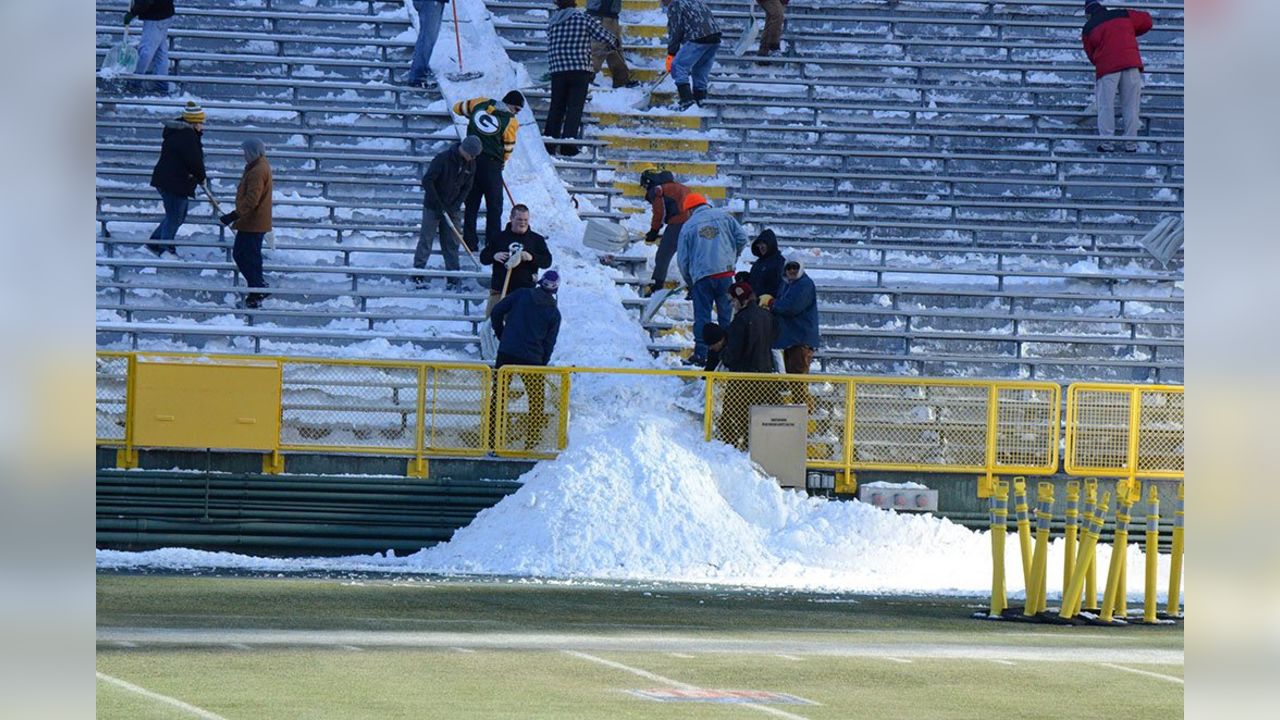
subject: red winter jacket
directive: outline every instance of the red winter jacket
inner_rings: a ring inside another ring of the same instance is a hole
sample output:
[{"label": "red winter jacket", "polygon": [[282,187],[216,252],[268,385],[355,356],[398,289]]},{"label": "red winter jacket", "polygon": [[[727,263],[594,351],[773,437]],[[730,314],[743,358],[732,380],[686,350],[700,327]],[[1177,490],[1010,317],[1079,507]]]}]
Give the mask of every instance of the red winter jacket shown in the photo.
[{"label": "red winter jacket", "polygon": [[1132,68],[1144,69],[1137,38],[1153,28],[1151,14],[1142,11],[1118,9],[1097,12],[1090,16],[1082,30],[1083,45],[1089,59],[1095,65],[1097,78]]}]

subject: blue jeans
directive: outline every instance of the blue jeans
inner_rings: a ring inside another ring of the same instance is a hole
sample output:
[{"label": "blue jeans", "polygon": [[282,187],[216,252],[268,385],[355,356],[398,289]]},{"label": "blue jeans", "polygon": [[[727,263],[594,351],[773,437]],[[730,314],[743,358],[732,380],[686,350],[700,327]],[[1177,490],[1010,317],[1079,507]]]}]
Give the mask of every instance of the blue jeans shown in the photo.
[{"label": "blue jeans", "polygon": [[677,85],[688,84],[692,78],[692,90],[706,92],[708,85],[709,77],[720,43],[706,44],[687,42],[682,44],[673,59],[670,76]]},{"label": "blue jeans", "polygon": [[419,16],[419,32],[414,51],[408,79],[409,83],[422,81],[431,76],[430,61],[440,28],[444,4],[435,0],[414,0],[414,4]]},{"label": "blue jeans", "polygon": [[728,291],[733,282],[732,276],[720,278],[706,277],[696,281],[692,289],[694,317],[694,326],[695,344],[694,357],[705,360],[708,349],[702,338],[703,327],[711,320],[711,312],[714,304],[718,324],[727,331],[731,318],[731,306]]},{"label": "blue jeans", "polygon": [[[265,236],[265,232],[253,232],[237,231],[234,241],[232,256],[237,268],[250,288],[267,287],[263,273],[262,245]],[[261,302],[266,294],[252,293],[246,297],[246,302],[250,304]]]},{"label": "blue jeans", "polygon": [[[144,20],[138,48],[138,60],[134,74],[169,75],[169,65],[167,35],[173,17],[162,20]],[[161,82],[151,83],[151,90],[168,93],[168,84]]]},{"label": "blue jeans", "polygon": [[[179,228],[185,221],[189,206],[190,198],[180,195],[160,191],[165,214],[164,218],[150,236],[152,240],[173,240]],[[148,247],[154,251],[159,252],[168,246],[157,244],[149,244]]]}]

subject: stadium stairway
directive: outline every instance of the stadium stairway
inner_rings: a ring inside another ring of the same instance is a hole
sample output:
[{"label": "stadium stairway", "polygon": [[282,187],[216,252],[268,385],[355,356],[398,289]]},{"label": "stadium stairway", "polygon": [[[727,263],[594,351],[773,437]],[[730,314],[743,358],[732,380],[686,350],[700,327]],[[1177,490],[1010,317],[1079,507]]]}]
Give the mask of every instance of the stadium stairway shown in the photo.
[{"label": "stadium stairway", "polygon": [[[245,0],[231,5],[213,0],[183,3],[169,33],[171,76],[165,77],[174,95],[140,95],[119,79],[99,78],[97,105],[97,248],[99,347],[337,355],[355,349],[394,354],[439,350],[452,357],[475,356],[478,323],[482,322],[488,272],[444,270],[437,252],[429,264],[427,289],[414,288],[411,262],[421,211],[419,179],[432,156],[457,138],[441,94],[398,85],[408,67],[414,36],[406,6],[398,0]],[[259,310],[236,307],[248,289],[241,284],[231,259],[230,236],[203,197],[197,197],[176,245],[181,259],[168,255],[159,260],[143,246],[163,212],[148,179],[160,147],[160,122],[176,115],[187,97],[196,97],[209,114],[204,143],[213,195],[225,204],[232,201],[242,165],[239,144],[250,135],[266,142],[274,171],[274,239],[264,256],[270,299]],[[571,193],[593,199],[580,215],[615,220],[607,167],[594,156],[599,142],[587,141],[589,153],[555,164]],[[102,2],[97,5],[97,54],[100,59],[121,36],[124,2]],[[463,282],[462,292],[446,288],[447,282]]]},{"label": "stadium stairway", "polygon": [[[1100,154],[1090,111],[1094,73],[1079,47],[1080,5],[1076,0],[965,2],[958,0],[850,1],[788,6],[783,55],[760,61],[752,49],[739,58],[731,50],[750,19],[747,2],[709,1],[726,32],[707,104],[693,111],[617,110],[614,102],[590,117],[587,136],[605,141],[623,211],[644,212],[635,177],[650,162],[668,167],[738,215],[751,232],[773,227],[787,256],[803,258],[819,286],[823,344],[816,356],[822,369],[842,372],[1172,382],[1182,381],[1182,257],[1163,267],[1142,250],[1137,240],[1163,217],[1182,213],[1182,4],[1154,3],[1155,29],[1141,41],[1148,71],[1138,152]],[[622,17],[627,60],[641,79],[657,74],[666,23],[654,0],[627,0]],[[544,59],[546,5],[528,0],[488,0],[513,60]],[[658,350],[686,351],[691,343],[688,303],[673,302],[649,327]],[[538,109],[546,94],[530,93]]]}]

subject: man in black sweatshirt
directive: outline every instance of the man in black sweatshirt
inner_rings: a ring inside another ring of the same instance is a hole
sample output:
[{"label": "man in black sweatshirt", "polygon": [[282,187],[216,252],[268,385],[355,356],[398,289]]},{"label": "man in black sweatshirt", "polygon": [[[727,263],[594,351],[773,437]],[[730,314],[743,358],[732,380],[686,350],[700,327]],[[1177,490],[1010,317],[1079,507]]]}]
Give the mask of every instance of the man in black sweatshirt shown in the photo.
[{"label": "man in black sweatshirt", "polygon": [[[487,244],[480,254],[480,263],[492,266],[490,292],[486,307],[486,317],[501,298],[504,284],[508,295],[519,289],[534,287],[538,270],[549,268],[554,260],[544,237],[530,229],[529,208],[523,204],[517,204],[511,210],[509,222],[493,243]],[[516,259],[512,257],[512,252],[517,243],[521,248],[521,255]],[[510,280],[506,280],[509,272]]]}]

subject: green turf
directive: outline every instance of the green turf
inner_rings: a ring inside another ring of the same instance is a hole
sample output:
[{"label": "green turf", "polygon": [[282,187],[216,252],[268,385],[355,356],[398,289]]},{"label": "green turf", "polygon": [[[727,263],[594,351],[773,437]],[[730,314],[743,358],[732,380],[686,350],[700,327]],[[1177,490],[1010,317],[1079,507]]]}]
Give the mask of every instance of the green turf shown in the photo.
[{"label": "green turf", "polygon": [[[666,682],[601,664],[554,647],[511,649],[503,638],[566,637],[588,654],[704,689],[774,690],[799,696],[819,704],[772,706],[807,720],[867,717],[971,718],[1016,717],[1077,717],[1180,718],[1184,687],[1169,680],[1115,670],[1095,661],[1048,662],[1039,653],[1109,649],[1181,652],[1180,626],[1112,628],[1059,627],[975,621],[968,617],[980,600],[847,597],[692,589],[568,587],[530,583],[137,576],[105,574],[98,578],[99,633],[126,633],[146,629],[355,631],[352,649],[336,646],[189,644],[146,642],[131,648],[103,639],[98,648],[98,671],[235,720],[243,718],[655,718],[757,718],[765,713],[733,706],[658,703],[626,694],[627,690],[668,687]],[[177,718],[191,715],[99,681],[99,718]],[[396,638],[455,632],[458,646],[487,637],[498,645],[472,648],[360,645],[367,632],[393,632]],[[1011,664],[982,659],[911,656],[922,648],[1020,652],[1027,656]],[[659,636],[680,646],[595,651],[585,646],[618,638],[651,640]],[[1132,662],[1123,665],[1165,676],[1182,677],[1182,664]],[[799,650],[784,653],[759,644],[727,649],[735,640],[798,645]]]}]

